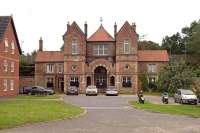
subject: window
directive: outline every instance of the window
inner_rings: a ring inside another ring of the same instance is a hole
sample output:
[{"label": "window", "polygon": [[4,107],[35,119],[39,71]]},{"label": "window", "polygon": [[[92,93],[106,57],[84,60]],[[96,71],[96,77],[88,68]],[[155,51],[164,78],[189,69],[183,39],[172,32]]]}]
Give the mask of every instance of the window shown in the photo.
[{"label": "window", "polygon": [[10,80],[10,90],[14,90],[14,80]]},{"label": "window", "polygon": [[79,87],[79,83],[78,76],[72,76],[70,80],[70,86],[75,86]]},{"label": "window", "polygon": [[11,72],[15,72],[14,71],[15,66],[14,68],[14,62],[11,62]]},{"label": "window", "polygon": [[11,54],[14,54],[15,52],[15,46],[14,41],[12,41],[11,46],[12,51]]},{"label": "window", "polygon": [[58,73],[63,73],[63,64],[59,64],[58,67]]},{"label": "window", "polygon": [[99,45],[95,45],[93,50],[95,55],[107,55],[108,53],[108,49],[106,45],[104,44],[97,44]]},{"label": "window", "polygon": [[124,54],[129,54],[130,52],[130,44],[129,40],[124,40]]},{"label": "window", "polygon": [[154,77],[149,77],[149,88],[151,89],[156,88],[156,83],[155,85],[156,81],[156,78]]},{"label": "window", "polygon": [[78,54],[78,48],[77,39],[73,39],[72,42],[72,53],[73,55]]},{"label": "window", "polygon": [[8,64],[7,60],[4,60],[4,71],[7,72],[8,70]]},{"label": "window", "polygon": [[7,38],[5,41],[5,52],[8,52],[9,46]]},{"label": "window", "polygon": [[4,89],[4,91],[7,91],[8,89],[8,80],[6,79],[4,79],[4,85],[3,83]]},{"label": "window", "polygon": [[132,76],[125,76],[123,77],[122,86],[125,87],[131,87],[132,86],[131,77]]},{"label": "window", "polygon": [[52,77],[48,77],[47,80],[47,85],[46,83],[47,88],[52,88],[53,90],[54,84],[54,79]]},{"label": "window", "polygon": [[54,71],[54,65],[52,64],[47,64],[47,73],[53,73]]},{"label": "window", "polygon": [[156,71],[156,65],[154,64],[148,64],[148,72],[151,73],[155,73]]}]

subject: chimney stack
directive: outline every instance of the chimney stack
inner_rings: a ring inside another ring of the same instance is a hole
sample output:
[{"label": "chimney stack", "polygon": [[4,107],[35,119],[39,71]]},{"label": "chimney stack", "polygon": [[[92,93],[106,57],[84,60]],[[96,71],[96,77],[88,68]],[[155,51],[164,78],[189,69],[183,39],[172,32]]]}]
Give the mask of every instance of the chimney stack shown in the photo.
[{"label": "chimney stack", "polygon": [[87,38],[87,26],[88,28],[87,23],[86,21],[84,25],[84,29],[86,40]]},{"label": "chimney stack", "polygon": [[117,30],[117,25],[115,21],[114,28],[114,35],[116,38]]},{"label": "chimney stack", "polygon": [[135,21],[133,24],[132,22],[132,27],[135,32],[136,32],[136,26]]},{"label": "chimney stack", "polygon": [[67,27],[67,32],[69,30],[70,26],[70,24],[68,20]]},{"label": "chimney stack", "polygon": [[39,51],[43,51],[43,42],[42,37],[40,37],[39,44]]}]

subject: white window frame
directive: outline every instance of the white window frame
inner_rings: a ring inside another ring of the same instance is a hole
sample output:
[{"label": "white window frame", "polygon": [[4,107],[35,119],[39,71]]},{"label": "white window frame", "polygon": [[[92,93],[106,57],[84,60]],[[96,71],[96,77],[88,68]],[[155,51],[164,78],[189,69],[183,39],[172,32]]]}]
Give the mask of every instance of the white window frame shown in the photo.
[{"label": "white window frame", "polygon": [[15,70],[15,62],[12,61],[11,64],[11,72],[14,72]]},{"label": "white window frame", "polygon": [[9,48],[9,44],[7,39],[6,38],[4,42],[5,46],[5,52],[8,52]]},{"label": "white window frame", "polygon": [[108,55],[108,49],[105,44],[97,44],[96,46],[95,44],[93,50],[95,55],[101,56]]},{"label": "white window frame", "polygon": [[54,73],[54,64],[47,64],[46,71],[48,73]]},{"label": "white window frame", "polygon": [[9,90],[8,89],[8,80],[6,79],[4,79],[4,84],[3,82],[4,90],[5,91]]},{"label": "white window frame", "polygon": [[11,54],[15,54],[15,44],[13,40],[11,44],[11,50],[12,48]]},{"label": "white window frame", "polygon": [[131,76],[124,76],[122,77],[123,81],[121,82],[127,82],[125,83],[132,82]]},{"label": "white window frame", "polygon": [[58,73],[63,73],[63,64],[58,64]]},{"label": "white window frame", "polygon": [[70,82],[79,82],[78,76],[71,76]]},{"label": "white window frame", "polygon": [[124,54],[130,54],[130,42],[127,38],[125,41],[124,39],[124,44],[123,47],[124,45],[123,50]]},{"label": "white window frame", "polygon": [[73,39],[72,42],[72,55],[74,55],[78,54],[78,43],[77,39]]},{"label": "white window frame", "polygon": [[14,90],[14,80],[10,80],[10,90]]},{"label": "white window frame", "polygon": [[148,72],[151,73],[156,73],[157,69],[157,68],[156,64],[148,64]]},{"label": "white window frame", "polygon": [[6,60],[4,60],[4,72],[7,72],[8,70],[8,61]]}]

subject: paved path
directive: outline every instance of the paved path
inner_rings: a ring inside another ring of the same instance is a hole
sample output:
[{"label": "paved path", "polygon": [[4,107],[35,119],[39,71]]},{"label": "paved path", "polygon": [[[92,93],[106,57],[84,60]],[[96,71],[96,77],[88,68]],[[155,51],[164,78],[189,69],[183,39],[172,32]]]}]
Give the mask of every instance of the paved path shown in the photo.
[{"label": "paved path", "polygon": [[[128,104],[128,100],[129,101],[137,98],[134,96],[117,96],[119,97],[93,96],[89,97],[83,96],[65,96],[64,99],[67,102],[69,102],[87,109],[87,114],[79,118],[74,119],[70,120],[63,120],[55,121],[44,123],[40,123],[12,129],[4,130],[0,131],[0,133],[200,133],[200,119],[187,117],[183,116],[176,116],[164,114],[148,112],[131,108]],[[160,102],[160,97],[152,97],[150,96],[146,98],[155,102]]]}]

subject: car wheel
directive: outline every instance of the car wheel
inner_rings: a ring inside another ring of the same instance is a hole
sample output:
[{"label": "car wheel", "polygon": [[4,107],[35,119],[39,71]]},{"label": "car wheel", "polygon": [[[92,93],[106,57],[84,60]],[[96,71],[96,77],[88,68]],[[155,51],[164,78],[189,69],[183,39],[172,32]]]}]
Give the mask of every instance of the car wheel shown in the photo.
[{"label": "car wheel", "polygon": [[174,99],[174,103],[177,103],[176,99]]},{"label": "car wheel", "polygon": [[181,98],[180,103],[181,104],[183,104],[183,100]]}]

